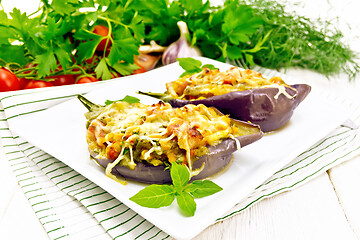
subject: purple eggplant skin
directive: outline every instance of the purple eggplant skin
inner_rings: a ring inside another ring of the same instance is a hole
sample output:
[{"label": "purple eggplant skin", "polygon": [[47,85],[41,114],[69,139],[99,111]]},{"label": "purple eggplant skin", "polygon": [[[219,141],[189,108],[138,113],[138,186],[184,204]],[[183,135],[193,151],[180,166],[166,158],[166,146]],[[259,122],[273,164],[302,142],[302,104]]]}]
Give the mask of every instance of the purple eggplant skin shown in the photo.
[{"label": "purple eggplant skin", "polygon": [[[220,171],[229,164],[233,153],[237,150],[235,139],[225,139],[217,145],[208,147],[210,153],[199,157],[199,159],[194,162],[193,169],[200,168],[203,163],[205,163],[204,168],[200,173],[192,178],[191,181],[206,178]],[[112,174],[123,177],[128,180],[132,180],[138,182],[150,184],[167,184],[172,182],[169,169],[165,169],[163,165],[157,166],[141,162],[136,162],[136,166],[134,170],[132,170],[124,166],[115,166],[112,170]],[[258,133],[237,137],[240,143],[241,148],[258,140],[263,136],[263,132],[259,130]],[[107,159],[98,159],[94,156],[92,156],[102,167],[106,168],[107,165],[114,161]]]},{"label": "purple eggplant skin", "polygon": [[259,125],[263,132],[267,132],[275,130],[281,127],[289,121],[295,109],[306,97],[311,92],[311,87],[306,84],[296,84],[286,88],[286,92],[295,97],[290,99],[283,94],[281,94],[276,100],[275,97],[279,90],[276,88],[257,88],[249,90],[232,92],[199,100],[190,100],[170,99],[168,102],[174,107],[181,107],[187,104],[203,104],[209,107],[214,107],[224,114],[229,114],[231,118],[249,122]]}]

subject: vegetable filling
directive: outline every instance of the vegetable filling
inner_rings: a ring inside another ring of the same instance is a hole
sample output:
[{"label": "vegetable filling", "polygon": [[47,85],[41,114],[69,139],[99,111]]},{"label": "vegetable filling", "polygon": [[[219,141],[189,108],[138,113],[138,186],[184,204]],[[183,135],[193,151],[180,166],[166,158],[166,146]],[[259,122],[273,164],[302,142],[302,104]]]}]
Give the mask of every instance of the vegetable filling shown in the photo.
[{"label": "vegetable filling", "polygon": [[286,92],[285,87],[290,87],[279,77],[273,77],[269,79],[263,77],[261,73],[249,69],[243,70],[236,67],[232,67],[226,71],[221,72],[217,69],[212,70],[204,66],[204,69],[199,73],[191,75],[187,75],[172,82],[167,83],[166,86],[168,94],[170,94],[172,98],[187,100],[195,100],[207,98],[214,96],[221,95],[231,92],[248,90],[256,88],[278,88],[279,92],[276,98],[282,93],[288,98],[292,98],[295,96],[291,96]]},{"label": "vegetable filling", "polygon": [[[161,102],[151,105],[146,105],[139,103],[135,103],[131,104],[123,101],[116,101],[109,105],[87,113],[86,116],[88,120],[87,140],[90,151],[99,159],[110,159],[114,161],[106,168],[107,175],[111,177],[111,169],[117,165],[124,166],[134,170],[137,161],[142,161],[155,166],[163,165],[168,166],[173,162],[187,166],[192,176],[199,173],[201,169],[192,169],[193,162],[197,160],[198,157],[208,153],[208,145],[216,145],[224,139],[237,137],[256,133],[257,129],[233,121],[227,116],[220,113],[215,108],[209,108],[204,105],[189,105],[179,108],[172,108],[170,104]],[[237,142],[238,149],[240,147],[239,142]]]}]

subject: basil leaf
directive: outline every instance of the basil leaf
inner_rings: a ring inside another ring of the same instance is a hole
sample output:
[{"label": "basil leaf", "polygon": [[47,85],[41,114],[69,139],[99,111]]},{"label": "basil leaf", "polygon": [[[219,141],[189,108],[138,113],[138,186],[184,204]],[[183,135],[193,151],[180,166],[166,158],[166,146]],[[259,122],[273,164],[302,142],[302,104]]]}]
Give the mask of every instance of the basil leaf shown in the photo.
[{"label": "basil leaf", "polygon": [[177,58],[178,61],[180,66],[186,71],[179,76],[182,77],[188,75],[192,75],[200,72],[206,67],[212,70],[217,69],[216,67],[211,64],[206,64],[202,66],[202,62],[198,60],[189,57],[187,58]]},{"label": "basil leaf", "polygon": [[192,195],[196,198],[200,198],[208,196],[213,194],[222,190],[222,188],[213,182],[209,180],[202,180],[204,181],[195,180],[184,189],[184,190]]},{"label": "basil leaf", "polygon": [[200,70],[201,72],[201,68],[202,62],[199,60],[198,60],[191,58],[187,57],[189,58],[177,58],[177,62],[178,61],[180,66],[186,71],[196,71]]},{"label": "basil leaf", "polygon": [[210,70],[214,70],[219,69],[214,66],[215,65],[210,64],[206,64],[202,66],[202,69],[206,67],[210,69]]},{"label": "basil leaf", "polygon": [[127,95],[122,99],[119,101],[124,101],[129,103],[131,104],[136,103],[140,103],[140,100],[138,98],[131,96]]},{"label": "basil leaf", "polygon": [[196,204],[193,197],[188,193],[184,192],[182,192],[182,193],[176,196],[177,202],[177,203],[180,208],[184,213],[185,214],[193,217],[196,210]]},{"label": "basil leaf", "polygon": [[[132,96],[126,95],[123,99],[117,100],[119,101],[123,101],[127,102],[131,104],[136,103],[140,103],[140,99],[137,98]],[[109,105],[114,102],[116,101],[106,100],[105,105]]]},{"label": "basil leaf", "polygon": [[184,215],[189,216],[194,216],[196,209],[196,203],[193,197],[199,198],[209,196],[223,189],[217,185],[209,180],[196,180],[190,184],[187,183],[190,179],[190,174],[189,170],[185,166],[178,164],[174,162],[171,166],[170,172],[173,183],[173,185],[155,185],[155,184],[148,186],[129,199],[142,206],[152,208],[157,208],[171,205],[176,195],[177,204],[182,211]]},{"label": "basil leaf", "polygon": [[171,167],[170,172],[173,183],[174,186],[177,193],[179,193],[183,191],[183,189],[187,184],[190,179],[190,173],[187,167],[184,166],[176,163],[174,162]]},{"label": "basil leaf", "polygon": [[140,191],[129,199],[140,205],[144,207],[153,208],[158,208],[167,206],[171,205],[175,198],[175,193],[174,188],[170,185],[157,185],[155,184],[148,186]]}]

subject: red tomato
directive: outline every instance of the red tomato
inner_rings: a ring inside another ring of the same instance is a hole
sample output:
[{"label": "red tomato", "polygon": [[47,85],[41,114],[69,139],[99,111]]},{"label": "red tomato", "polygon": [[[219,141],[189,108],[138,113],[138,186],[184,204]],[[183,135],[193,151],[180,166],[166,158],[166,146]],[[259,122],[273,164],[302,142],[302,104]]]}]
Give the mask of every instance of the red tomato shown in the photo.
[{"label": "red tomato", "polygon": [[89,83],[93,82],[97,82],[98,80],[97,78],[93,77],[82,77],[76,81],[76,84]]},{"label": "red tomato", "polygon": [[74,79],[73,75],[67,74],[69,75],[60,75],[56,76],[46,77],[46,79],[52,79],[54,80],[50,82],[55,86],[57,86],[73,84],[75,83],[75,79]]},{"label": "red tomato", "polygon": [[[29,62],[31,63],[27,63],[25,67],[26,68],[30,68],[35,67],[39,64],[37,64],[33,62]],[[32,71],[26,71],[28,72],[24,72],[24,73],[28,73]]]},{"label": "red tomato", "polygon": [[48,82],[40,80],[33,80],[29,81],[27,85],[26,84],[25,89],[41,88],[46,87],[50,87],[55,86],[50,82]]},{"label": "red tomato", "polygon": [[112,78],[118,78],[123,76],[119,73],[115,72],[111,72]]},{"label": "red tomato", "polygon": [[89,64],[93,63],[94,59],[94,56],[90,57],[92,58],[86,59],[85,58],[85,62],[88,64]]},{"label": "red tomato", "polygon": [[25,78],[20,78],[19,81],[21,90],[22,89],[24,89],[26,85],[27,85],[30,80]]},{"label": "red tomato", "polygon": [[[101,25],[96,25],[93,30],[93,34],[94,33],[103,37],[107,36],[109,34],[109,30],[108,27]],[[104,51],[107,39],[103,39],[98,45],[96,50],[99,51]],[[111,45],[111,41],[108,41],[107,50],[109,49]]]},{"label": "red tomato", "polygon": [[140,67],[138,69],[134,70],[135,71],[131,74],[133,75],[146,72],[146,69],[142,66],[138,64],[136,64]]},{"label": "red tomato", "polygon": [[20,83],[18,79],[14,73],[5,68],[0,68],[0,92],[12,91],[21,89]]}]

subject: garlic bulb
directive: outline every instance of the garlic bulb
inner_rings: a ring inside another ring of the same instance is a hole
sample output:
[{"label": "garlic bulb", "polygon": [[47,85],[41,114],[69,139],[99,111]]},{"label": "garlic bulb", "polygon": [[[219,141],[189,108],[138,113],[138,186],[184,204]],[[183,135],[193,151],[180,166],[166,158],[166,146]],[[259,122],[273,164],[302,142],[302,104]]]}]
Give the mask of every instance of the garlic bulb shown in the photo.
[{"label": "garlic bulb", "polygon": [[185,22],[181,21],[180,20],[177,24],[179,28],[180,32],[180,38],[176,41],[169,45],[165,51],[162,57],[162,61],[163,65],[166,65],[171,63],[176,62],[176,58],[193,57],[197,56],[201,56],[201,54],[200,50],[196,47],[191,47],[191,45],[187,39],[185,35],[189,34],[187,26]]}]

